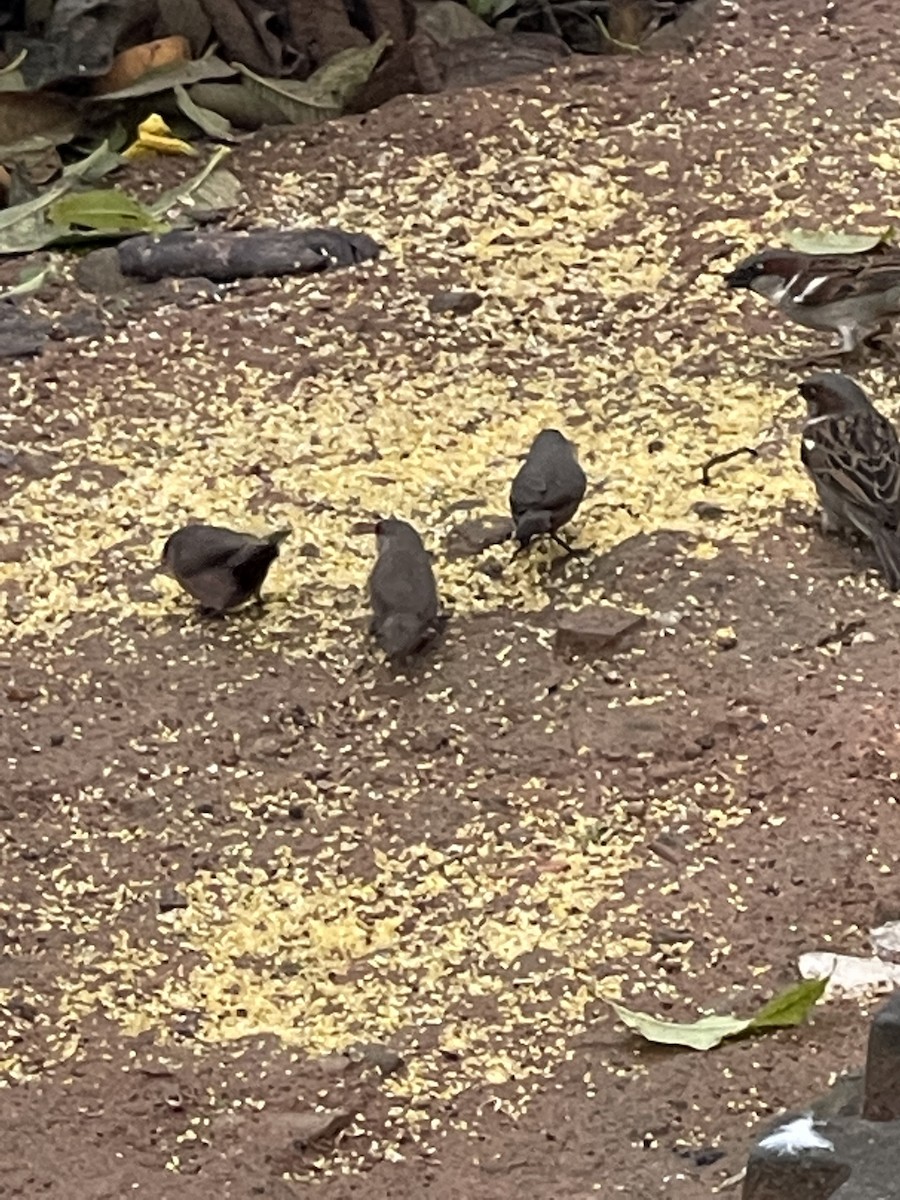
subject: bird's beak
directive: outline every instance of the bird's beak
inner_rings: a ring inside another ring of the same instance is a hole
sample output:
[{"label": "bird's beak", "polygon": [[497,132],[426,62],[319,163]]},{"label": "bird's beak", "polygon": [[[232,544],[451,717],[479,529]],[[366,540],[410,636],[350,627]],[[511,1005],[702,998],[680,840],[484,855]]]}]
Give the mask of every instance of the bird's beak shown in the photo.
[{"label": "bird's beak", "polygon": [[748,287],[754,277],[751,271],[743,265],[739,265],[738,267],[723,276],[724,281],[727,287],[735,289]]},{"label": "bird's beak", "polygon": [[356,522],[350,527],[349,532],[351,536],[371,536],[377,533],[377,521],[369,521],[367,522]]}]

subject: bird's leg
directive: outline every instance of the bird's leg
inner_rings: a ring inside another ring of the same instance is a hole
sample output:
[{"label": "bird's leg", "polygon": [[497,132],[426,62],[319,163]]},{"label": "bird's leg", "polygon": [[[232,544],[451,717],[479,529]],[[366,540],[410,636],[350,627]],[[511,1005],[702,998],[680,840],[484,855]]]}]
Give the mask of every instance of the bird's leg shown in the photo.
[{"label": "bird's leg", "polygon": [[579,557],[590,553],[590,548],[577,548],[566,542],[564,539],[554,532],[550,532],[549,535],[552,540],[566,551],[569,556]]},{"label": "bird's leg", "polygon": [[897,359],[897,347],[891,338],[892,332],[892,326],[890,320],[885,320],[876,328],[867,333],[863,340],[863,344],[869,349],[881,354],[885,354]]},{"label": "bird's leg", "polygon": [[838,327],[838,331],[841,339],[841,343],[839,353],[844,354],[852,354],[863,339],[861,338],[862,331],[858,327],[853,324],[849,324],[841,323]]}]

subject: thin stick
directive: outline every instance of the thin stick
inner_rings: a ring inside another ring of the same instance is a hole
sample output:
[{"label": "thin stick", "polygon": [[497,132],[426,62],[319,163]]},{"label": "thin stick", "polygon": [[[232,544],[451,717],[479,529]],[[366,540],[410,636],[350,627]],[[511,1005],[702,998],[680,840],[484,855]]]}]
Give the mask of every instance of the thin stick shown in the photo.
[{"label": "thin stick", "polygon": [[710,471],[714,466],[723,464],[743,454],[747,454],[753,459],[758,458],[759,452],[755,447],[743,446],[729,451],[714,455],[702,465],[702,480],[703,486],[710,486],[712,482]]}]

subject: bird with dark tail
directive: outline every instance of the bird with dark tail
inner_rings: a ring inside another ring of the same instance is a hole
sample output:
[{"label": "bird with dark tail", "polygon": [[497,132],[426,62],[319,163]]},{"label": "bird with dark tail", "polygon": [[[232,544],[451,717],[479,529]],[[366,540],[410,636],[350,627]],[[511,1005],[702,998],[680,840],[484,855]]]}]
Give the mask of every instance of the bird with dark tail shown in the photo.
[{"label": "bird with dark tail", "polygon": [[877,410],[860,387],[844,374],[826,372],[814,375],[801,382],[798,389],[808,405],[807,419],[802,432],[801,459],[815,485],[822,507],[822,525],[825,532],[862,534],[874,548],[885,583],[891,591],[900,591],[900,442],[892,423]]},{"label": "bird with dark tail", "polygon": [[517,554],[525,550],[534,538],[545,534],[571,554],[581,554],[587,551],[575,549],[557,533],[575,514],[585,494],[587,484],[586,475],[579,464],[573,444],[557,430],[547,429],[537,435],[511,486],[510,505],[515,528],[513,533],[519,544]]},{"label": "bird with dark tail", "polygon": [[263,537],[236,532],[226,528],[202,524],[190,524],[173,533],[167,540],[163,549],[162,563],[186,591],[198,601],[202,614],[219,616],[253,598],[262,605],[261,590],[273,561],[278,557],[280,544],[291,532],[285,528]]},{"label": "bird with dark tail", "polygon": [[391,662],[402,662],[426,648],[439,630],[439,601],[431,559],[417,531],[407,522],[397,519],[383,519],[376,524],[377,558],[369,579],[369,594],[373,615],[370,630]]}]

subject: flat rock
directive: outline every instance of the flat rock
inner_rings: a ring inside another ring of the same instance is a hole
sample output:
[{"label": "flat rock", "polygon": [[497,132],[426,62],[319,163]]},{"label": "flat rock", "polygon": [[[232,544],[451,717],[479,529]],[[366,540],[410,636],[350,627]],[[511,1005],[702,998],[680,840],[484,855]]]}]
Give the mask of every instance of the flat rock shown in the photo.
[{"label": "flat rock", "polygon": [[134,280],[128,278],[122,270],[117,247],[105,247],[88,252],[76,262],[73,273],[76,284],[84,291],[99,295],[118,295],[137,286]]},{"label": "flat rock", "polygon": [[323,1109],[297,1113],[269,1113],[266,1123],[272,1133],[277,1133],[279,1140],[284,1139],[287,1143],[286,1147],[296,1152],[302,1151],[312,1144],[331,1139],[350,1125],[354,1115],[346,1109]]},{"label": "flat rock", "polygon": [[513,524],[510,517],[498,515],[489,515],[482,518],[474,518],[461,522],[452,529],[447,541],[446,551],[448,558],[455,559],[479,554],[489,547],[502,543],[510,539],[513,533]]},{"label": "flat rock", "polygon": [[391,1047],[381,1043],[356,1043],[350,1049],[349,1053],[360,1059],[365,1063],[376,1067],[383,1078],[396,1074],[404,1065],[404,1061],[401,1055]]},{"label": "flat rock", "polygon": [[600,658],[625,648],[648,623],[645,616],[607,605],[595,605],[576,612],[563,615],[557,627],[554,645],[556,652],[561,655],[576,655],[588,658]]},{"label": "flat rock", "polygon": [[32,356],[40,353],[43,349],[50,332],[50,322],[42,318],[33,317],[8,303],[0,303],[0,358],[14,358]]},{"label": "flat rock", "polygon": [[[750,1153],[742,1194],[742,1200],[826,1200],[851,1176],[852,1167],[833,1149],[809,1147],[796,1151],[781,1149],[768,1149],[758,1145]],[[790,1122],[790,1116],[784,1116],[776,1124],[776,1129]]]},{"label": "flat rock", "polygon": [[163,913],[180,909],[185,909],[189,906],[187,898],[181,893],[171,886],[166,886],[160,889],[158,900],[158,907],[160,912]]},{"label": "flat rock", "polygon": [[429,300],[429,310],[435,314],[450,314],[456,316],[469,315],[478,309],[483,303],[483,298],[478,292],[461,290],[437,291]]}]

